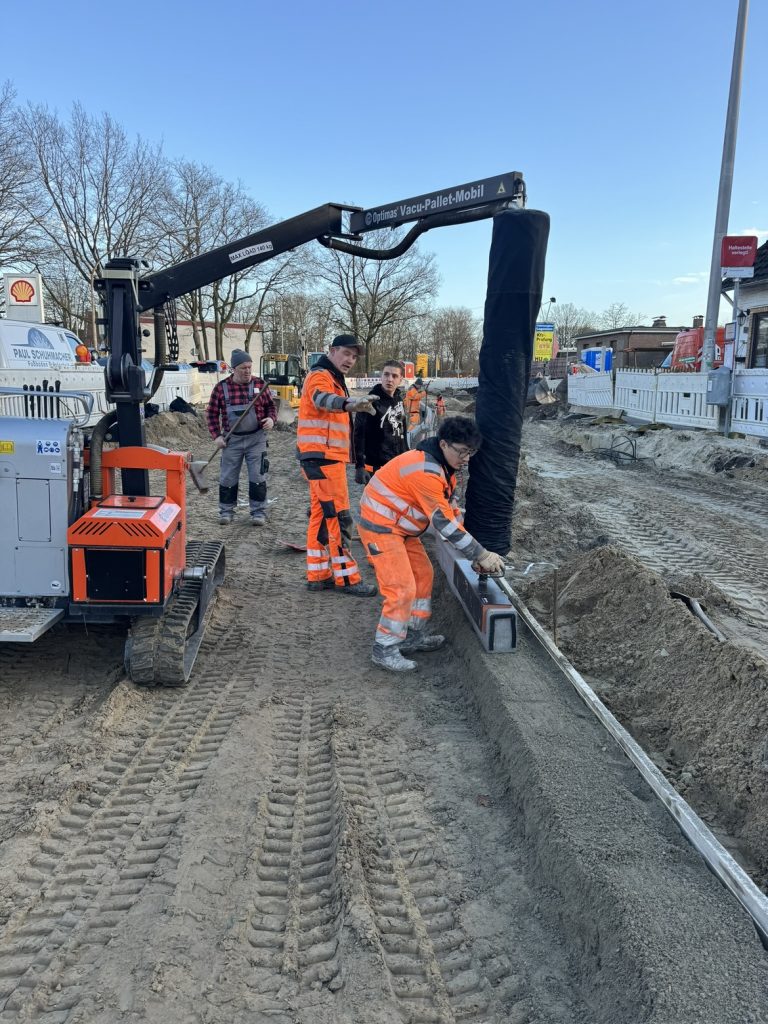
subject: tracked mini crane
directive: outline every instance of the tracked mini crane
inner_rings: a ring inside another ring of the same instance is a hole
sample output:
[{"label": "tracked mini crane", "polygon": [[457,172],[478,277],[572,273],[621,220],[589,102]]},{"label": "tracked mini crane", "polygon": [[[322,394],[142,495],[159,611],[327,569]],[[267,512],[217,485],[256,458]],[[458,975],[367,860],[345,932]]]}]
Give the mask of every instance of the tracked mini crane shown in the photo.
[{"label": "tracked mini crane", "polygon": [[[83,417],[65,414],[75,401],[87,404],[87,396],[61,391],[55,417],[0,416],[0,642],[32,642],[57,623],[124,623],[127,629],[125,668],[136,684],[181,686],[188,681],[225,568],[222,542],[187,538],[186,477],[191,455],[146,444],[143,406],[154,394],[164,373],[177,368],[167,350],[166,334],[175,298],[313,241],[371,259],[390,259],[405,251],[421,233],[434,227],[490,217],[505,206],[524,204],[523,175],[512,173],[368,210],[330,203],[153,274],[145,273],[141,262],[131,258],[109,259],[95,285],[105,311],[102,320],[109,350],[105,370],[107,398],[114,406],[86,436]],[[397,245],[386,251],[359,246],[361,233],[410,221],[417,222]],[[149,377],[142,365],[140,314],[151,309],[155,315],[155,363]],[[104,449],[104,443],[111,433],[118,435],[118,448]],[[0,389],[0,395],[12,396],[12,389]]]}]

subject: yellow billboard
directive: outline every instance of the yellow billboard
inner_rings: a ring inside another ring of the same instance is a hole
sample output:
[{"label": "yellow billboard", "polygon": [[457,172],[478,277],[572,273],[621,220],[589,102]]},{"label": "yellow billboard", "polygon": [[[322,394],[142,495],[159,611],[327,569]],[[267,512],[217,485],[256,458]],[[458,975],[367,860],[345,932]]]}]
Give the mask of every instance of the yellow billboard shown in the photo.
[{"label": "yellow billboard", "polygon": [[415,370],[416,376],[424,377],[428,377],[428,363],[429,361],[428,354],[424,353],[416,353]]},{"label": "yellow billboard", "polygon": [[553,358],[554,338],[554,324],[537,323],[535,330],[533,352],[533,359],[536,361],[547,361]]}]

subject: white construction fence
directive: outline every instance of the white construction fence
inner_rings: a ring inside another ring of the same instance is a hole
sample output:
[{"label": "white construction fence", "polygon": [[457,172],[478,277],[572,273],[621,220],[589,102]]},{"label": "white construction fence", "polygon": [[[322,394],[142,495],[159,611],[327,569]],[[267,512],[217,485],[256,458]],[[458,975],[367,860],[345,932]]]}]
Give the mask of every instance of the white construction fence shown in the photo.
[{"label": "white construction fence", "polygon": [[[568,380],[568,402],[570,406],[594,411],[607,409],[637,420],[694,428],[718,430],[719,407],[707,404],[707,374],[651,370],[618,370],[614,372],[569,375]],[[734,372],[731,411],[732,430],[751,435],[768,436],[768,369],[741,369]]]},{"label": "white construction fence", "polygon": [[[66,369],[48,369],[0,370],[0,387],[25,388],[27,395],[5,396],[0,405],[0,415],[64,418],[72,414],[70,405],[56,399],[56,393],[62,391],[86,391],[93,395],[93,409],[87,425],[92,427],[111,407],[106,396],[103,366],[96,364],[76,364]],[[179,371],[166,371],[159,388],[151,400],[162,411],[167,411],[172,401],[178,397],[193,405],[206,405],[217,381],[229,374],[200,372],[196,368],[181,364]],[[478,377],[459,377],[455,378],[435,378],[425,381],[429,386],[429,394],[433,396],[443,390],[472,388],[478,385]],[[348,378],[349,388],[369,388],[381,382],[378,378]],[[148,375],[152,366],[146,365]]]},{"label": "white construction fence", "polygon": [[[35,417],[66,417],[71,414],[69,406],[55,400],[58,391],[86,391],[94,396],[93,410],[87,425],[92,427],[111,407],[106,395],[103,367],[97,364],[83,364],[64,370],[0,370],[0,387],[26,388],[27,395],[7,396],[0,407],[0,415],[31,415]],[[220,375],[213,373],[201,373],[193,367],[185,367],[175,371],[165,371],[161,385],[151,401],[162,411],[167,411],[172,401],[178,397],[193,405],[206,404]]]}]

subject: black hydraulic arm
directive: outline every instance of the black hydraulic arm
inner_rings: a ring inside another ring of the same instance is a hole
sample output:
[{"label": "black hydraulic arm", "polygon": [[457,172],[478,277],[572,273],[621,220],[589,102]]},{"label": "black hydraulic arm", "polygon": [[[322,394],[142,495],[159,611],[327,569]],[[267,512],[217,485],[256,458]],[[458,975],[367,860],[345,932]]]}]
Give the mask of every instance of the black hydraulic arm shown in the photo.
[{"label": "black hydraulic arm", "polygon": [[492,217],[509,204],[509,200],[500,200],[489,204],[472,208],[439,213],[423,217],[407,233],[397,244],[387,249],[373,249],[340,239],[328,236],[316,239],[327,248],[345,252],[358,257],[382,261],[394,259],[404,254],[416,241],[420,235],[433,228],[476,221]]},{"label": "black hydraulic arm", "polygon": [[[327,204],[155,273],[142,275],[138,260],[127,258],[110,259],[95,285],[103,297],[109,353],[105,373],[107,400],[116,403],[120,445],[141,446],[145,444],[143,405],[149,398],[163,366],[155,366],[149,386],[142,366],[139,314],[275,257],[314,240],[359,256],[380,260],[394,258],[411,246],[419,235],[430,228],[476,220],[491,216],[510,203],[525,203],[525,189],[521,173],[514,172],[368,210],[341,204]],[[409,221],[418,221],[402,241],[388,250],[367,249],[344,241],[383,226],[394,226]],[[148,494],[148,476],[144,471],[123,470],[123,493],[139,496]],[[351,213],[348,232],[342,222],[344,213]]]},{"label": "black hydraulic arm", "polygon": [[322,236],[342,234],[342,214],[346,211],[354,211],[359,208],[334,204],[326,204],[308,212],[278,223],[233,242],[142,278],[139,282],[139,309],[143,311],[156,307],[171,298],[176,298],[279,255]]}]

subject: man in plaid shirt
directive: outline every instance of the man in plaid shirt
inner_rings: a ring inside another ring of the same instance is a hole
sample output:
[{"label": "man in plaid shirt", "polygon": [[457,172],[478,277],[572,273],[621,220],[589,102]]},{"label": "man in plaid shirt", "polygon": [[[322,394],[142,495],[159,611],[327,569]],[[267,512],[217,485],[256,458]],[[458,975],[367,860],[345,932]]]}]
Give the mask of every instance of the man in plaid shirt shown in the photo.
[{"label": "man in plaid shirt", "polygon": [[[248,353],[241,350],[233,350],[230,360],[232,375],[216,384],[212,391],[206,413],[208,428],[218,447],[222,449],[219,494],[219,522],[223,525],[231,524],[236,510],[239,478],[243,461],[247,464],[249,483],[249,502],[251,521],[255,527],[266,523],[267,495],[266,477],[269,466],[267,458],[267,434],[275,425],[277,414],[273,398],[264,381],[251,375],[252,361]],[[227,441],[224,436],[235,424],[242,413],[247,410],[246,414]]]}]

